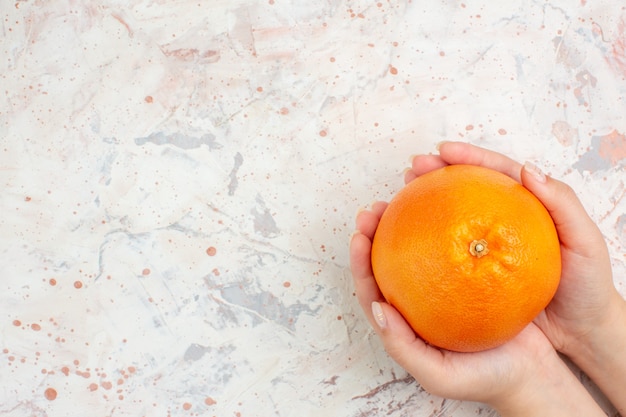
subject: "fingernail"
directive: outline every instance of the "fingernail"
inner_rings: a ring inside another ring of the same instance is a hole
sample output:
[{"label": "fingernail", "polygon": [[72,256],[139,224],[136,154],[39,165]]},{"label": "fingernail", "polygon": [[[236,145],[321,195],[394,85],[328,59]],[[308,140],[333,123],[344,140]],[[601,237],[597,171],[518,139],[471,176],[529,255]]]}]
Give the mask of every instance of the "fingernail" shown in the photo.
[{"label": "fingernail", "polygon": [[541,169],[534,164],[530,162],[525,162],[524,167],[525,170],[537,181],[541,183],[545,183],[546,182],[546,178],[545,174],[541,171]]},{"label": "fingernail", "polygon": [[382,307],[379,302],[374,301],[371,305],[373,317],[380,328],[382,329],[386,328],[387,324],[387,321],[382,309]]},{"label": "fingernail", "polygon": [[436,148],[438,152],[439,151],[441,146],[444,144],[450,142],[448,141],[440,141],[440,142],[436,144]]},{"label": "fingernail", "polygon": [[413,161],[417,155],[418,154],[413,154],[411,155],[410,156],[408,161],[412,166]]}]

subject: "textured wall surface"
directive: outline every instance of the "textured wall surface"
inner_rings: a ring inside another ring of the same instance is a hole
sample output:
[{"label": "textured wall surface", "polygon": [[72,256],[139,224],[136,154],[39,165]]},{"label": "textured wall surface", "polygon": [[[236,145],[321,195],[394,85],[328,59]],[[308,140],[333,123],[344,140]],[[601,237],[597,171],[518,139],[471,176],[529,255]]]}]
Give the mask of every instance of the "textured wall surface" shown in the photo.
[{"label": "textured wall surface", "polygon": [[[353,297],[347,247],[357,209],[377,199],[387,200],[402,187],[402,175],[411,154],[435,152],[435,144],[444,139],[471,142],[535,164],[574,187],[606,238],[613,261],[616,286],[625,295],[626,194],[626,9],[619,0],[492,1],[390,0],[176,0],[9,0],[0,3],[0,416],[91,416],[492,416],[496,413],[482,405],[432,397],[387,356]],[[583,374],[579,376],[592,392],[596,391]],[[610,406],[596,393],[610,414]]]}]

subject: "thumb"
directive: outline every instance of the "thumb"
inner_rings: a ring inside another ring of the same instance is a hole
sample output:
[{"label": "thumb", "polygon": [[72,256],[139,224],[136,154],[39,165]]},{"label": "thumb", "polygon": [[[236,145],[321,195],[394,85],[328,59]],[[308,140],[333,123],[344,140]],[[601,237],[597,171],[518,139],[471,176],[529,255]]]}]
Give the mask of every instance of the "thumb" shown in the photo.
[{"label": "thumb", "polygon": [[372,312],[378,333],[388,354],[415,378],[422,387],[432,394],[446,396],[456,381],[448,373],[444,353],[440,350],[427,344],[417,336],[411,327],[394,307],[384,302],[372,302]]},{"label": "thumb", "polygon": [[593,248],[603,247],[604,243],[601,233],[593,221],[589,216],[572,188],[566,184],[547,176],[534,164],[526,162],[522,169],[521,176],[522,184],[539,199],[551,215],[562,245],[579,253],[586,256],[594,256],[595,252]]}]

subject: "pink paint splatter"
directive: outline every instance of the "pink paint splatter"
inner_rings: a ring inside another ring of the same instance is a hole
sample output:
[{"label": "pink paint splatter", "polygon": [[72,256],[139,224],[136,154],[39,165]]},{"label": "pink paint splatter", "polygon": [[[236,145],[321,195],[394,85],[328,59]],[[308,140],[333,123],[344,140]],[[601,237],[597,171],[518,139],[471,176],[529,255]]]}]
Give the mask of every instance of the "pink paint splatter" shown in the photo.
[{"label": "pink paint splatter", "polygon": [[598,152],[601,158],[605,160],[610,161],[611,165],[615,165],[626,158],[626,135],[620,133],[616,130],[615,130],[605,136],[600,137],[600,146]]},{"label": "pink paint splatter", "polygon": [[578,131],[567,123],[566,121],[555,121],[552,126],[552,133],[557,139],[561,145],[566,146],[570,146],[574,144],[574,140],[578,138]]},{"label": "pink paint splatter", "polygon": [[617,27],[618,34],[611,46],[611,49],[605,58],[612,68],[620,74],[622,75],[626,75],[626,21],[623,16]]}]

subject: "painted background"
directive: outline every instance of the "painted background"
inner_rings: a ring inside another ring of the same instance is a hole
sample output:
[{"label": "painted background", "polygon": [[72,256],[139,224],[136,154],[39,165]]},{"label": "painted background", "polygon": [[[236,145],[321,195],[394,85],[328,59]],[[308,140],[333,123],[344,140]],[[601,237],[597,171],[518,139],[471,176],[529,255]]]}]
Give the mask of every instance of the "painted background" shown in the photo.
[{"label": "painted background", "polygon": [[51,0],[19,0],[0,3],[0,354],[0,415],[10,417],[43,416],[492,416],[496,414],[482,405],[445,400],[429,395],[386,355],[353,297],[348,260],[348,244],[358,208],[389,197],[402,187],[402,174],[412,154],[433,152],[439,140],[462,140],[502,152],[520,161],[528,160],[574,187],[605,235],[613,261],[616,286],[625,295],[626,214],[624,165],[626,161],[626,9],[619,0],[556,1],[296,0]]}]

